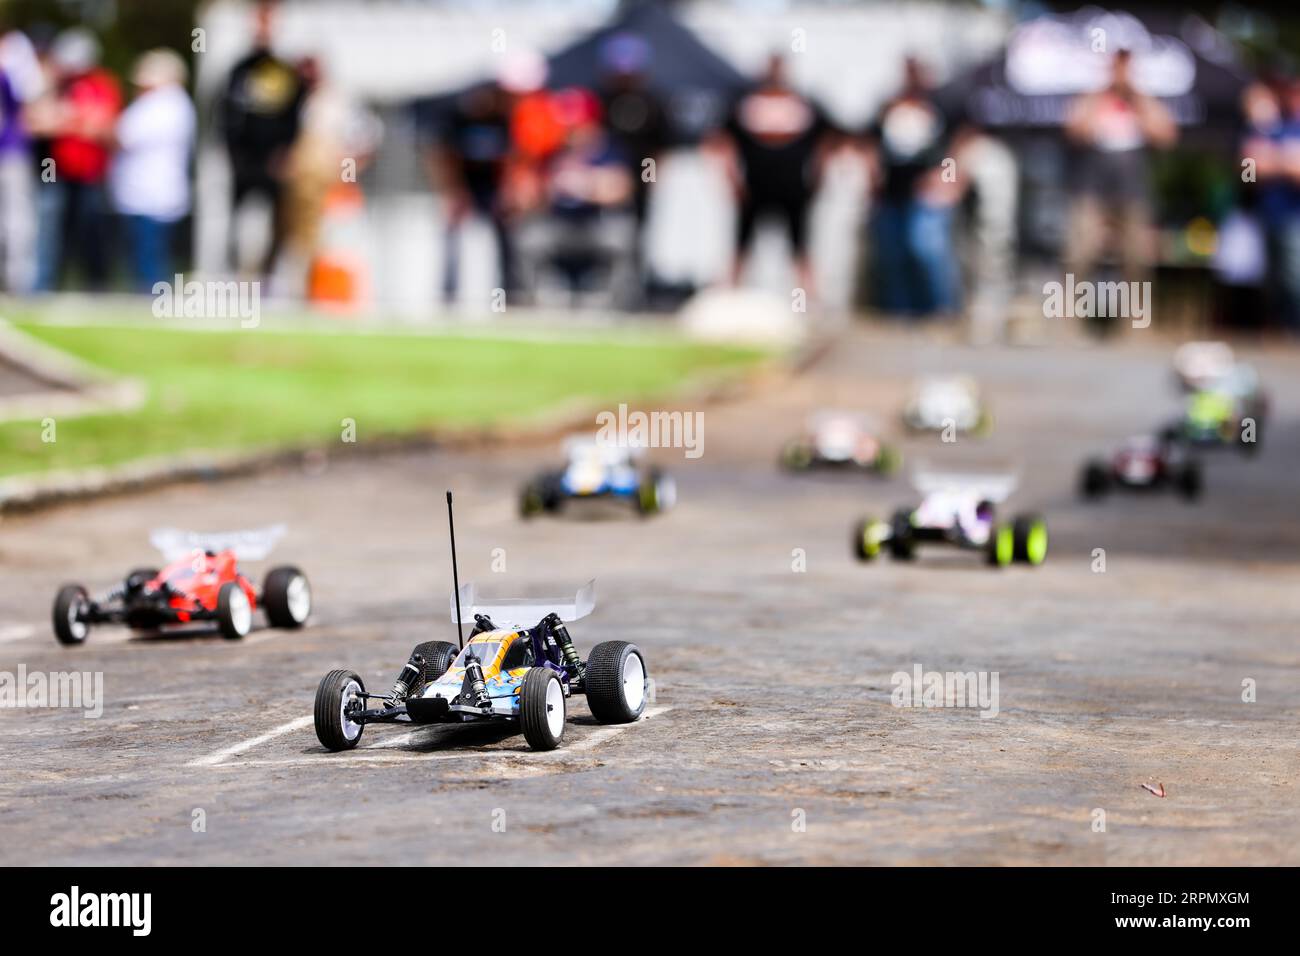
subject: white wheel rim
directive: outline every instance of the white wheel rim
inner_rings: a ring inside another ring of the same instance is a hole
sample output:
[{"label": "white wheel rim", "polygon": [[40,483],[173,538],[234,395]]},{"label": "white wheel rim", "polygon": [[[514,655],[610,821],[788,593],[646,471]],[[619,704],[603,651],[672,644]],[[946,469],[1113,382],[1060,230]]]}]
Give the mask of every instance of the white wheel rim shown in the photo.
[{"label": "white wheel rim", "polygon": [[643,663],[639,655],[631,652],[624,661],[622,671],[622,683],[624,699],[629,709],[634,712],[640,708],[643,702],[645,693],[645,672]]},{"label": "white wheel rim", "polygon": [[286,589],[286,601],[289,614],[296,623],[301,623],[306,620],[311,608],[311,592],[306,578],[300,575],[293,578]]},{"label": "white wheel rim", "polygon": [[241,588],[236,587],[231,590],[229,602],[230,620],[235,631],[242,635],[248,633],[251,628],[251,607],[247,596]]},{"label": "white wheel rim", "polygon": [[349,741],[355,740],[360,735],[363,725],[350,719],[347,715],[348,706],[357,696],[361,692],[361,688],[357,681],[350,679],[343,689],[340,702],[340,724],[344,737]]},{"label": "white wheel rim", "polygon": [[562,735],[565,719],[565,702],[562,688],[558,679],[551,678],[548,682],[546,697],[546,720],[552,737],[558,739]]},{"label": "white wheel rim", "polygon": [[675,480],[669,477],[661,477],[657,484],[657,491],[658,503],[661,509],[665,510],[672,507],[675,503],[676,499],[676,489]]},{"label": "white wheel rim", "polygon": [[69,631],[72,637],[78,640],[84,639],[88,631],[88,627],[86,623],[78,619],[78,616],[83,607],[83,601],[79,599],[70,604],[67,615]]}]

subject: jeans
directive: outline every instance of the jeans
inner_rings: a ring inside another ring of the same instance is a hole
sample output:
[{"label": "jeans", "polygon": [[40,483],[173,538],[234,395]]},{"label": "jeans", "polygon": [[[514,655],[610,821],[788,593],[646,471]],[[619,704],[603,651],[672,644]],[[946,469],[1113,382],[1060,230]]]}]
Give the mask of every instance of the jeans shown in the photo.
[{"label": "jeans", "polygon": [[172,280],[170,245],[173,222],[140,215],[125,215],[124,219],[130,250],[133,284],[138,292],[150,294],[155,283]]},{"label": "jeans", "polygon": [[108,277],[108,229],[105,192],[102,184],[58,181],[40,184],[38,191],[39,230],[37,288],[41,291],[55,291],[59,286],[66,264],[75,259],[83,273],[82,279],[92,290],[101,290],[106,286]]},{"label": "jeans", "polygon": [[876,213],[874,227],[875,258],[881,305],[885,310],[895,313],[921,315],[939,312],[956,312],[959,307],[959,267],[952,237],[953,207],[934,207],[913,200],[904,202],[883,202]]}]

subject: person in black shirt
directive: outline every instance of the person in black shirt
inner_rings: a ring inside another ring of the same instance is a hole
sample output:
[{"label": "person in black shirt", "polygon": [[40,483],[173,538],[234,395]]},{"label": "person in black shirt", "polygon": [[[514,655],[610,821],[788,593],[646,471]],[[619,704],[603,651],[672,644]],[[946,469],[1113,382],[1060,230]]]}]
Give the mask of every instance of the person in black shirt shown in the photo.
[{"label": "person in black shirt", "polygon": [[959,307],[959,271],[952,236],[953,209],[963,190],[951,154],[953,148],[953,125],[934,101],[919,61],[907,58],[903,89],[885,104],[870,132],[877,203],[873,228],[875,269],[882,307],[897,314],[955,313]]},{"label": "person in black shirt", "polygon": [[285,157],[297,134],[305,91],[297,69],[271,52],[274,4],[267,2],[257,6],[254,48],[231,72],[220,107],[222,128],[231,163],[233,183],[231,241],[231,257],[238,263],[234,247],[234,221],[246,200],[259,195],[271,204],[272,211],[272,235],[266,254],[257,270],[263,276],[270,275],[283,238],[284,228],[281,199]]},{"label": "person in black shirt", "polygon": [[601,53],[604,72],[601,91],[606,127],[614,147],[631,177],[633,188],[632,210],[635,218],[632,258],[638,269],[645,269],[642,250],[651,178],[647,174],[646,160],[656,161],[669,142],[669,120],[659,97],[650,87],[647,73],[652,53],[649,45],[641,36],[621,32],[605,41]]},{"label": "person in black shirt", "polygon": [[511,106],[509,94],[495,81],[473,88],[458,98],[445,120],[436,154],[438,172],[447,192],[448,209],[443,289],[445,302],[454,301],[458,290],[460,232],[470,214],[479,214],[491,222],[498,249],[502,287],[508,294],[517,291],[515,252],[503,192],[507,165],[511,155]]},{"label": "person in black shirt", "polygon": [[760,217],[770,214],[783,220],[793,252],[798,281],[810,297],[814,291],[807,247],[808,210],[817,184],[822,159],[833,128],[820,107],[788,86],[782,57],[773,55],[760,82],[735,103],[724,131],[732,147],[732,176],[740,204],[736,255],[733,266],[732,283],[738,282]]}]

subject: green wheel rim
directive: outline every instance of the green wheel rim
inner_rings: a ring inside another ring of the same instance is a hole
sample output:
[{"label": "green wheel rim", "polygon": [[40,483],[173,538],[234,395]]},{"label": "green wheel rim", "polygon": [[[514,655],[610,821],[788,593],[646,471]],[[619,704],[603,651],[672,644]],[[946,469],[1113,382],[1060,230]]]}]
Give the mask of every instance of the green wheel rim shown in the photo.
[{"label": "green wheel rim", "polygon": [[862,535],[862,551],[864,555],[869,558],[873,558],[879,555],[881,547],[878,538],[878,534],[873,524],[869,523],[863,528]]},{"label": "green wheel rim", "polygon": [[1029,563],[1033,565],[1039,565],[1045,560],[1048,544],[1048,535],[1045,523],[1041,521],[1035,521],[1029,530],[1026,541],[1026,553]]},{"label": "green wheel rim", "polygon": [[997,529],[995,544],[995,555],[996,563],[1000,566],[1009,565],[1012,561],[1014,549],[1014,537],[1011,527],[1003,526]]}]

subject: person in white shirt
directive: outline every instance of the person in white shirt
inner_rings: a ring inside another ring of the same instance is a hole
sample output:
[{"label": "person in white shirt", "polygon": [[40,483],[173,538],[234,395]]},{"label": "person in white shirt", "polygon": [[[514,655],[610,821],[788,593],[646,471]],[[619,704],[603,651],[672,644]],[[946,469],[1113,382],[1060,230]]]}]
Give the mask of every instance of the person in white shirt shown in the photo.
[{"label": "person in white shirt", "polygon": [[132,83],[140,92],[119,118],[115,131],[117,149],[110,174],[110,192],[115,208],[124,218],[130,247],[132,271],[138,290],[149,293],[157,282],[171,280],[171,242],[174,225],[189,213],[191,202],[189,165],[196,127],[195,109],[185,88],[187,68],[181,57],[170,50],[158,49],[144,53],[137,61],[132,74]]}]

